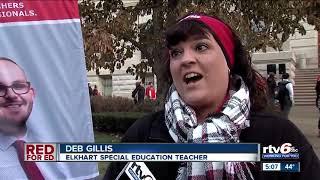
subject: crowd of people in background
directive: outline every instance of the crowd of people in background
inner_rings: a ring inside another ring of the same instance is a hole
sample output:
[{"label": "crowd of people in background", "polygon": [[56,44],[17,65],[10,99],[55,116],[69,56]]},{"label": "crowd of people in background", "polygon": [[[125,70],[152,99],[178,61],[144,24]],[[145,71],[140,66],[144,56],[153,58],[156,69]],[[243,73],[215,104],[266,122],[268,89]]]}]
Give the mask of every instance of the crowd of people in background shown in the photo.
[{"label": "crowd of people in background", "polygon": [[289,74],[287,73],[282,74],[282,78],[277,85],[275,74],[271,72],[269,75],[267,79],[268,91],[268,95],[270,102],[276,105],[277,103],[279,106],[280,110],[284,117],[288,118],[292,105],[293,107],[294,101],[294,92],[292,83],[289,79]]},{"label": "crowd of people in background", "polygon": [[[270,102],[277,106],[279,106],[280,111],[287,119],[290,112],[291,108],[294,104],[294,94],[292,82],[289,79],[289,74],[287,73],[282,74],[282,79],[277,83],[277,79],[274,73],[272,71],[268,76],[267,80],[268,90],[268,95]],[[316,95],[315,103],[316,107],[319,111],[320,113],[320,74],[316,79],[316,83],[315,87]],[[320,137],[320,117],[319,115],[318,123],[317,128],[318,126],[318,137]]]},{"label": "crowd of people in background", "polygon": [[89,95],[92,96],[100,96],[101,94],[98,90],[97,85],[94,85],[94,86],[93,90],[90,84],[91,83],[88,83]]},{"label": "crowd of people in background", "polygon": [[134,101],[135,104],[140,104],[144,102],[145,98],[145,97],[149,100],[155,101],[156,99],[156,91],[154,87],[152,82],[149,82],[146,88],[145,88],[142,86],[140,81],[136,82],[136,87],[132,92],[132,97]]},{"label": "crowd of people in background", "polygon": [[[144,102],[145,98],[149,100],[154,101],[157,99],[156,90],[152,82],[149,82],[145,89],[143,86],[142,86],[140,81],[138,81],[137,80],[135,89],[132,92],[132,97],[135,104],[140,104]],[[96,84],[93,89],[90,84],[89,82],[88,84],[88,88],[90,97],[93,96],[100,96],[101,94],[98,89]]]}]

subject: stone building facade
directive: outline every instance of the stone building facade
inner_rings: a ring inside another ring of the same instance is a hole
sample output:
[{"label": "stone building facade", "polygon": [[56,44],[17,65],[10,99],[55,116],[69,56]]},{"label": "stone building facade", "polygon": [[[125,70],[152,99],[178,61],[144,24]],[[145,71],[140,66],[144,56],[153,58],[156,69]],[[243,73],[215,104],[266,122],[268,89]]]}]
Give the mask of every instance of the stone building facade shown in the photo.
[{"label": "stone building facade", "polygon": [[282,77],[280,75],[285,72],[289,73],[292,80],[294,81],[296,69],[313,69],[318,68],[319,64],[319,51],[320,47],[319,40],[319,32],[314,30],[314,26],[304,23],[304,26],[306,30],[306,34],[302,35],[297,32],[286,41],[283,46],[283,51],[276,51],[270,48],[268,49],[266,53],[262,52],[253,53],[252,55],[253,63],[260,73],[266,77],[268,72],[275,72],[278,77]]}]

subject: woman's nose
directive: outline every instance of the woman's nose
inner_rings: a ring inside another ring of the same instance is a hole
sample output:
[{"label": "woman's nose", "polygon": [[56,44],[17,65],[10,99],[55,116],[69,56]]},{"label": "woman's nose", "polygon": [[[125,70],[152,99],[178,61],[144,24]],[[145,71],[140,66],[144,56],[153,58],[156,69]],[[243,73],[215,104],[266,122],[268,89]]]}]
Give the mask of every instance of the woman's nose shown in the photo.
[{"label": "woman's nose", "polygon": [[188,64],[192,64],[196,62],[196,58],[195,54],[191,51],[190,50],[186,50],[186,52],[185,50],[182,58],[182,63],[188,65]]}]

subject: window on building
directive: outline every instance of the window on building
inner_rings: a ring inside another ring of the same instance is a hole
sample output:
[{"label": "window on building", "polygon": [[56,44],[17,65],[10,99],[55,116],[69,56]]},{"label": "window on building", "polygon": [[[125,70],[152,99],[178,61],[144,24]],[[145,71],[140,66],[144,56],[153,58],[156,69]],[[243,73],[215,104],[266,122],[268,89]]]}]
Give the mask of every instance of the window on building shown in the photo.
[{"label": "window on building", "polygon": [[275,75],[276,73],[276,64],[267,64],[267,74],[271,73],[272,71]]},{"label": "window on building", "polygon": [[108,75],[102,75],[100,76],[101,80],[100,80],[103,87],[102,89],[103,89],[102,95],[107,96],[111,96],[112,94],[112,76]]},{"label": "window on building", "polygon": [[286,64],[279,64],[279,74],[283,74],[286,73]]}]

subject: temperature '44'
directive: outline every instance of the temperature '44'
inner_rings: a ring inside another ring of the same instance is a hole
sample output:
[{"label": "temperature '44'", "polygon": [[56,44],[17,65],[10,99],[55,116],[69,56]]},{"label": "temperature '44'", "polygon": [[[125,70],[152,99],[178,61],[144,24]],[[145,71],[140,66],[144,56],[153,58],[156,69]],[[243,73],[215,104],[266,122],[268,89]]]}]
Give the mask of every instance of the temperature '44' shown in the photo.
[{"label": "temperature '44'", "polygon": [[300,163],[298,162],[282,162],[281,165],[281,171],[286,172],[300,172]]},{"label": "temperature '44'", "polygon": [[295,164],[286,164],[285,167],[288,171],[290,168],[290,170],[294,168],[295,166]]}]

